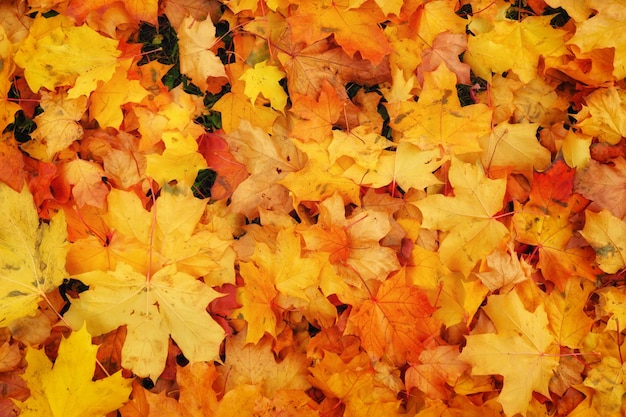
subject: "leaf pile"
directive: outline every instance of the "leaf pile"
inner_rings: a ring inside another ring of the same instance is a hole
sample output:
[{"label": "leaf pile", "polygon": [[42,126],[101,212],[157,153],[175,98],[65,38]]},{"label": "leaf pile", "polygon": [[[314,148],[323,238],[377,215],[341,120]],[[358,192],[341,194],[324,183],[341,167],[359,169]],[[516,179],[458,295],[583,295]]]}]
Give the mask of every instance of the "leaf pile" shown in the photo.
[{"label": "leaf pile", "polygon": [[622,35],[626,14],[621,1],[517,0],[319,0],[164,0],[120,1],[14,0],[0,4],[0,386],[0,415],[103,416],[417,416],[618,416],[626,414],[623,347],[626,329],[626,47]]}]

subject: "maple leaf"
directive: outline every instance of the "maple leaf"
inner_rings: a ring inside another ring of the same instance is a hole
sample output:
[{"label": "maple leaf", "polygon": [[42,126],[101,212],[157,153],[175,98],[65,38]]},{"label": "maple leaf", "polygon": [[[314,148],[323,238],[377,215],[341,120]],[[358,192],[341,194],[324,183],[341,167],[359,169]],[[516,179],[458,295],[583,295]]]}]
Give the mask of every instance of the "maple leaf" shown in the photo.
[{"label": "maple leaf", "polygon": [[271,309],[279,292],[286,296],[308,299],[305,293],[306,289],[317,284],[319,273],[321,267],[315,258],[303,258],[301,252],[300,236],[294,233],[294,229],[290,228],[279,231],[276,237],[277,244],[274,251],[266,243],[256,242],[254,254],[250,258],[251,262],[240,262],[240,273],[245,283],[243,288],[238,289],[238,299],[242,307],[238,311],[241,317],[248,321],[247,343],[257,343],[266,331],[276,337],[275,322],[276,312]]},{"label": "maple leaf", "polygon": [[576,245],[572,238],[575,225],[570,221],[570,216],[582,209],[582,204],[580,196],[572,194],[575,171],[567,166],[564,161],[559,160],[554,162],[548,170],[533,175],[533,187],[531,191],[529,201],[525,204],[522,212],[518,212],[513,215],[513,224],[517,233],[516,240],[520,242],[539,247],[539,260],[538,267],[542,270],[543,274],[556,284],[563,291],[566,282],[571,275],[582,276],[594,281],[598,271],[594,269],[587,260],[589,256],[589,247],[583,247]]},{"label": "maple leaf", "polygon": [[238,130],[228,135],[227,139],[232,154],[239,162],[244,164],[251,175],[239,185],[233,194],[230,208],[234,212],[239,212],[250,218],[254,218],[259,207],[271,207],[275,205],[288,204],[288,196],[285,187],[277,183],[290,172],[298,171],[303,165],[303,156],[288,138],[278,135],[268,136],[260,127],[255,127],[248,121],[242,121]]},{"label": "maple leaf", "polygon": [[530,278],[531,269],[525,262],[518,259],[517,255],[500,250],[496,250],[485,257],[485,259],[490,271],[482,271],[477,274],[480,280],[492,291],[500,290],[501,295],[508,292],[518,283],[522,282]]},{"label": "maple leaf", "polygon": [[263,338],[256,344],[247,343],[245,331],[231,338],[228,338],[225,344],[226,360],[223,367],[219,367],[219,371],[226,379],[225,390],[229,391],[241,385],[254,385],[259,387],[262,395],[272,399],[278,391],[287,389],[296,390],[308,390],[311,386],[305,375],[310,362],[305,355],[294,350],[282,353],[285,358],[278,363],[272,350],[272,339],[267,337]]},{"label": "maple leaf", "polygon": [[101,158],[108,182],[114,186],[119,186],[125,190],[142,180],[145,176],[146,162],[146,158],[144,154],[139,152],[139,144],[140,140],[135,136],[122,132],[112,135],[111,135],[99,131],[95,132],[90,132],[81,139],[81,148],[88,148],[88,152],[97,160]]},{"label": "maple leaf", "polygon": [[137,375],[155,380],[164,371],[170,334],[190,362],[209,361],[218,357],[220,345],[224,337],[224,331],[206,312],[207,305],[220,294],[186,273],[178,272],[174,265],[166,266],[149,277],[136,272],[129,265],[119,262],[115,271],[90,271],[75,277],[90,287],[89,291],[81,293],[80,298],[73,300],[70,309],[64,317],[75,329],[85,322],[93,335],[104,334],[123,325],[127,325],[127,334],[122,351],[122,366],[133,371]]},{"label": "maple leaf", "polygon": [[36,312],[38,302],[62,283],[67,274],[65,270],[65,259],[67,251],[65,214],[61,212],[57,213],[48,224],[40,224],[30,191],[26,186],[18,193],[5,184],[0,182],[0,199],[3,203],[3,209],[0,213],[0,257],[1,261],[0,296],[3,300],[0,309],[0,322],[4,325],[23,316],[30,316]]},{"label": "maple leaf", "polygon": [[63,180],[67,185],[72,186],[72,194],[78,206],[81,207],[87,204],[97,207],[102,207],[104,206],[109,189],[102,179],[105,178],[104,172],[101,166],[91,161],[80,159],[74,159],[60,166],[59,173],[59,178]]},{"label": "maple leaf", "polygon": [[469,164],[453,158],[448,177],[451,184],[454,189],[454,197],[439,195],[431,195],[415,203],[423,215],[422,227],[448,232],[442,239],[439,251],[442,260],[447,267],[454,271],[460,271],[467,275],[480,259],[488,254],[501,244],[508,233],[504,225],[492,217],[496,213],[502,209],[502,202],[506,186],[506,181],[486,178],[480,166]]},{"label": "maple leaf", "polygon": [[552,7],[555,8],[561,7],[567,11],[568,15],[578,22],[584,21],[588,19],[592,14],[592,8],[585,2],[581,2],[577,0],[547,0],[546,3]]},{"label": "maple leaf", "polygon": [[37,123],[37,127],[32,134],[34,141],[28,143],[25,148],[35,157],[41,160],[50,161],[56,153],[66,148],[75,141],[81,138],[84,132],[83,128],[78,122],[86,111],[88,102],[86,97],[82,96],[72,99],[68,98],[66,93],[43,92],[40,105],[45,111],[33,119]]},{"label": "maple leaf", "polygon": [[398,274],[386,280],[372,297],[354,308],[349,317],[346,327],[346,334],[356,334],[361,340],[361,344],[373,359],[377,360],[384,356],[398,366],[404,363],[411,358],[417,359],[423,348],[419,323],[435,311],[423,291],[414,286],[404,284],[402,275]]},{"label": "maple leaf", "polygon": [[121,371],[103,379],[92,381],[96,363],[96,346],[91,345],[91,336],[84,327],[71,333],[69,337],[61,341],[57,358],[52,365],[43,350],[29,348],[26,354],[27,367],[24,377],[30,390],[30,397],[25,401],[17,403],[21,410],[20,416],[32,417],[45,415],[55,417],[99,417],[117,409],[127,400],[131,390],[131,380],[123,378]]},{"label": "maple leaf", "polygon": [[359,186],[352,180],[342,175],[343,170],[336,165],[331,164],[327,149],[330,142],[330,136],[320,144],[314,141],[301,142],[297,141],[292,141],[300,151],[307,156],[306,162],[303,168],[295,172],[290,172],[277,183],[284,185],[293,195],[294,207],[302,201],[322,201],[338,192],[345,199],[356,204],[359,202]]},{"label": "maple leaf", "polygon": [[292,93],[292,98],[293,104],[290,111],[298,117],[294,122],[294,126],[291,131],[291,135],[303,141],[312,140],[317,142],[321,142],[331,136],[332,132],[332,128],[339,118],[339,114],[343,107],[342,102],[332,84],[323,78],[321,84],[321,88],[317,99],[309,96],[296,93]]},{"label": "maple leaf", "polygon": [[432,45],[438,35],[447,31],[453,34],[464,33],[467,21],[454,12],[455,8],[453,0],[435,0],[427,3],[422,7],[418,8],[416,15],[417,20],[416,23],[418,28],[417,35],[428,45]]},{"label": "maple leaf", "polygon": [[22,108],[17,103],[13,102],[8,99],[8,94],[11,87],[11,76],[14,72],[15,66],[12,59],[12,45],[5,31],[4,26],[0,26],[0,61],[1,59],[3,64],[0,70],[0,102],[4,103],[0,112],[0,131],[2,131],[13,121],[15,113]]},{"label": "maple leaf", "polygon": [[381,246],[379,242],[390,230],[389,220],[385,213],[368,210],[356,211],[352,216],[346,217],[343,199],[339,194],[334,194],[318,205],[320,212],[317,225],[299,231],[304,238],[306,250],[328,252],[330,261],[341,275],[349,279],[353,285],[362,286],[360,279],[366,280],[373,279],[383,281],[390,272],[400,268],[394,251],[390,248]]},{"label": "maple leaf", "polygon": [[551,153],[536,140],[535,135],[538,125],[533,123],[521,124],[510,124],[505,122],[495,126],[490,134],[481,138],[479,142],[484,150],[481,156],[481,161],[488,171],[495,167],[514,167],[513,172],[522,174],[529,178],[532,176],[533,170],[541,171],[547,169],[551,163]]},{"label": "maple leaf", "polygon": [[619,157],[612,160],[610,164],[601,164],[594,160],[590,160],[588,166],[582,169],[577,169],[574,181],[574,190],[593,202],[593,206],[603,209],[608,209],[614,216],[622,219],[626,217],[626,159]]},{"label": "maple leaf", "polygon": [[423,150],[428,150],[438,147],[442,147],[446,153],[458,155],[483,151],[476,139],[488,134],[491,130],[491,111],[483,104],[477,104],[461,107],[456,91],[456,76],[444,65],[440,65],[437,70],[425,74],[425,78],[423,90],[417,103],[410,101],[399,103],[397,114],[390,124],[396,130],[401,133],[400,142],[407,141],[416,145]]},{"label": "maple leaf", "polygon": [[608,48],[614,48],[613,69],[613,74],[617,80],[626,76],[626,55],[624,55],[624,42],[621,34],[623,30],[625,17],[624,10],[618,2],[607,2],[594,4],[597,14],[578,23],[575,34],[568,42],[579,47],[582,52],[589,52],[595,49]]},{"label": "maple leaf", "polygon": [[332,1],[325,0],[320,2],[301,4],[294,14],[287,19],[295,42],[306,42],[308,46],[333,34],[336,41],[351,58],[358,50],[365,59],[370,60],[374,65],[378,65],[392,50],[387,39],[377,23],[386,20],[379,8],[370,1],[361,5],[358,9],[350,9],[348,0]]},{"label": "maple leaf", "polygon": [[8,185],[15,191],[20,192],[25,183],[26,175],[24,167],[24,159],[23,155],[20,151],[15,140],[8,138],[0,138],[0,181]]},{"label": "maple leaf", "polygon": [[589,242],[596,252],[596,261],[603,271],[609,273],[615,273],[626,266],[626,223],[622,220],[614,216],[607,210],[603,210],[599,213],[594,213],[586,209],[585,214],[586,219],[584,229],[579,233]]},{"label": "maple leaf", "polygon": [[388,148],[393,143],[371,130],[365,126],[361,125],[346,133],[335,129],[332,133],[333,137],[327,149],[331,164],[335,163],[339,160],[352,160],[353,164],[349,162],[342,162],[342,166],[356,165],[366,171],[377,169],[379,159],[382,154],[384,149]]},{"label": "maple leaf", "polygon": [[28,36],[20,46],[14,57],[15,63],[24,69],[24,74],[29,86],[33,92],[38,92],[41,87],[51,90],[61,86],[72,86],[68,91],[68,98],[73,99],[83,95],[87,96],[96,88],[98,81],[107,81],[114,75],[117,59],[122,54],[117,48],[119,42],[101,35],[86,25],[74,26],[72,20],[62,15],[46,18],[38,15],[34,20]]},{"label": "maple leaf", "polygon": [[424,78],[424,74],[431,72],[437,69],[443,61],[448,68],[455,73],[459,84],[471,84],[470,77],[470,66],[459,61],[459,57],[467,48],[467,40],[465,35],[460,33],[453,34],[448,32],[442,32],[437,35],[432,44],[432,47],[427,49],[422,52],[422,61],[417,70],[417,78],[422,85]]},{"label": "maple leaf", "polygon": [[395,416],[399,415],[399,401],[393,391],[377,380],[369,358],[364,351],[345,364],[337,354],[330,352],[325,352],[323,359],[313,367],[309,368],[311,375],[310,380],[313,386],[317,387],[329,398],[336,398],[340,402],[335,406],[343,408],[343,415],[355,417],[362,417],[376,415]]},{"label": "maple leaf", "polygon": [[249,68],[243,73],[239,79],[245,82],[244,94],[250,98],[252,104],[254,105],[260,93],[269,101],[272,108],[284,113],[284,108],[287,102],[287,95],[278,82],[285,77],[285,73],[277,67],[273,65],[267,65],[267,60],[255,64],[253,68]]},{"label": "maple leaf", "polygon": [[271,132],[271,127],[280,113],[271,108],[263,106],[254,106],[249,96],[245,94],[246,84],[241,78],[246,69],[245,63],[236,62],[226,66],[226,72],[230,81],[231,91],[225,94],[213,105],[212,109],[221,113],[222,117],[222,128],[227,134],[236,131],[239,127],[242,121],[248,122],[254,126],[262,128],[269,133]]},{"label": "maple leaf", "polygon": [[132,63],[132,59],[126,59],[120,61],[114,74],[109,80],[97,87],[90,97],[90,104],[89,108],[91,117],[98,121],[99,126],[103,128],[110,127],[119,129],[123,120],[122,105],[130,102],[139,103],[150,93],[142,87],[138,80],[128,80],[128,71]]},{"label": "maple leaf", "polygon": [[624,385],[624,365],[616,358],[608,356],[602,358],[601,363],[589,372],[588,376],[583,383],[584,386],[593,388],[594,392],[592,402],[593,407],[603,415],[617,416],[623,414],[626,410],[626,408],[623,403],[623,397],[626,392]]},{"label": "maple leaf", "polygon": [[487,305],[483,308],[497,329],[497,334],[479,334],[466,336],[467,344],[458,358],[470,364],[472,375],[489,375],[498,374],[504,376],[504,383],[498,399],[507,415],[514,415],[519,413],[525,416],[533,391],[549,396],[548,383],[559,362],[558,355],[559,351],[553,336],[548,330],[548,320],[543,304],[536,308],[534,312],[527,311],[515,290],[505,295],[493,295],[489,297]]},{"label": "maple leaf", "polygon": [[[403,0],[375,0],[376,3],[386,15],[392,14],[399,15],[403,4]],[[349,8],[355,9],[361,7],[367,0],[350,0]]]},{"label": "maple leaf", "polygon": [[511,70],[518,76],[522,82],[527,83],[536,77],[540,57],[565,55],[569,53],[565,45],[564,37],[566,32],[560,29],[556,29],[549,25],[551,16],[531,16],[519,22],[508,20],[494,21],[493,30],[468,38],[468,53],[464,57],[465,62],[469,63],[475,73],[483,79],[490,81],[493,73],[500,73]]},{"label": "maple leaf", "polygon": [[547,314],[550,322],[550,326],[557,338],[560,345],[569,347],[573,349],[581,348],[584,338],[588,333],[594,320],[584,313],[584,307],[588,301],[589,296],[594,287],[590,280],[572,279],[567,281],[565,292],[553,291],[545,302]]},{"label": "maple leaf", "polygon": [[165,149],[161,155],[155,154],[146,156],[147,163],[146,174],[160,185],[166,184],[175,179],[179,183],[189,186],[193,185],[199,170],[207,168],[206,162],[202,155],[198,152],[198,145],[196,140],[192,137],[188,135],[187,136],[177,131],[171,132],[163,132],[162,139],[165,145]]},{"label": "maple leaf", "polygon": [[[128,14],[132,17],[134,22],[138,23],[142,21],[157,25],[158,0],[135,0],[128,2],[124,2],[124,14]],[[68,15],[76,17],[77,20],[81,21],[87,18],[89,15],[98,11],[106,10],[111,7],[115,7],[116,0],[91,0],[87,2],[82,2],[72,0],[68,2],[66,12]]]},{"label": "maple leaf", "polygon": [[240,183],[247,178],[248,174],[244,165],[238,162],[234,157],[230,151],[228,143],[220,135],[208,133],[198,138],[198,152],[204,156],[208,167],[217,173],[217,177],[211,189],[211,199],[216,200],[223,199],[230,196]]},{"label": "maple leaf", "polygon": [[469,366],[465,362],[458,360],[459,350],[457,346],[437,346],[423,350],[419,356],[419,363],[415,364],[408,368],[406,376],[407,392],[416,386],[430,398],[439,398],[447,401],[451,396],[451,393],[446,384],[453,387],[458,379]]},{"label": "maple leaf", "polygon": [[589,94],[585,99],[586,105],[581,113],[578,117],[578,125],[585,134],[593,136],[604,142],[611,144],[617,144],[626,133],[626,118],[623,113],[626,109],[626,97],[623,91],[618,90],[614,87],[607,88],[599,88]]},{"label": "maple leaf", "polygon": [[214,53],[209,50],[217,41],[215,37],[215,28],[210,18],[199,21],[189,15],[182,20],[177,30],[178,43],[180,50],[180,71],[191,78],[194,83],[204,91],[208,89],[207,77],[226,77],[224,66],[220,60]]}]

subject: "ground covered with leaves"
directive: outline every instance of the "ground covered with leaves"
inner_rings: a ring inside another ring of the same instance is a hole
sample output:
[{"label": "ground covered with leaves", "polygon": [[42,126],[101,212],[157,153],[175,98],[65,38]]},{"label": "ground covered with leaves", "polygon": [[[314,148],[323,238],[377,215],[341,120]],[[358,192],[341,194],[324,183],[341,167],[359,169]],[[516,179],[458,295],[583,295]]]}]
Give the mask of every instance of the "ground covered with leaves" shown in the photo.
[{"label": "ground covered with leaves", "polygon": [[0,6],[0,416],[326,416],[620,416],[626,413],[623,347],[626,328],[626,141],[626,37],[626,7],[618,0],[334,0],[306,1],[274,0],[10,0]]}]

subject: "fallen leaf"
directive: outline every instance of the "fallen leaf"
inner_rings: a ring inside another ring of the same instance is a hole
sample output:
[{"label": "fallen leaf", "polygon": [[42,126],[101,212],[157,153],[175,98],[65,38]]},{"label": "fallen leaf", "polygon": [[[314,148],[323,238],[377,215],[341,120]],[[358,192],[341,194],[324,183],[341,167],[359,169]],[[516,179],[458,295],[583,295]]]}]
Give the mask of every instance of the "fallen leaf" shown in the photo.
[{"label": "fallen leaf", "polygon": [[123,378],[120,372],[98,381],[92,381],[94,371],[97,347],[91,344],[91,337],[84,327],[72,334],[61,342],[57,358],[53,366],[43,351],[29,348],[25,359],[29,363],[24,378],[28,383],[31,395],[27,400],[17,403],[21,410],[20,416],[36,416],[47,415],[55,417],[91,416],[98,417],[117,409],[127,400],[131,390],[131,380]]},{"label": "fallen leaf", "polygon": [[391,53],[391,48],[382,30],[378,27],[378,23],[386,20],[379,8],[370,1],[361,5],[358,9],[350,9],[346,0],[332,2],[326,1],[319,3],[308,3],[299,7],[295,13],[287,19],[291,28],[293,37],[295,42],[305,42],[309,45],[326,38],[332,34],[337,42],[351,58],[358,50],[364,58],[369,60],[375,65],[379,64],[385,55]]},{"label": "fallen leaf", "polygon": [[615,273],[626,266],[626,244],[624,241],[626,238],[626,223],[622,220],[614,216],[607,210],[603,210],[599,213],[594,213],[586,209],[585,214],[586,219],[584,228],[580,233],[589,242],[596,252],[596,262],[604,272],[611,273]]},{"label": "fallen leaf", "polygon": [[0,278],[0,296],[3,300],[0,310],[0,322],[4,327],[13,320],[32,315],[36,312],[39,301],[46,298],[46,294],[52,291],[62,283],[67,274],[65,270],[65,260],[67,249],[65,216],[63,212],[57,213],[48,224],[40,224],[30,191],[25,186],[19,194],[5,184],[0,182],[0,200],[5,205],[0,213],[0,256],[3,272]]},{"label": "fallen leaf", "polygon": [[180,71],[191,79],[203,92],[208,89],[207,77],[226,77],[224,66],[218,57],[210,50],[217,42],[215,35],[215,28],[211,19],[206,19],[199,21],[195,18],[191,16],[186,16],[180,23],[177,29],[178,43],[180,50]]},{"label": "fallen leaf", "polygon": [[502,207],[506,184],[504,180],[486,178],[480,166],[465,163],[457,159],[453,159],[448,175],[449,180],[454,190],[454,196],[431,195],[415,203],[423,215],[422,227],[435,230],[440,230],[448,232],[442,240],[439,248],[441,259],[447,267],[454,271],[460,271],[467,275],[481,258],[487,255],[499,246],[507,235],[507,231],[503,224],[493,217]]},{"label": "fallen leaf", "polygon": [[49,18],[38,15],[35,19],[27,37],[17,51],[14,57],[15,63],[24,69],[24,74],[29,86],[33,92],[38,92],[43,87],[53,92],[56,87],[67,86],[71,87],[68,91],[68,99],[74,99],[80,96],[88,96],[96,88],[99,81],[107,82],[113,76],[118,58],[122,53],[117,48],[119,41],[102,36],[87,25],[75,26],[70,18],[60,15]]},{"label": "fallen leaf", "polygon": [[364,301],[352,311],[348,319],[346,330],[347,334],[356,334],[361,340],[361,344],[371,357],[377,360],[384,356],[397,366],[418,358],[424,348],[420,335],[421,329],[419,323],[434,312],[435,308],[431,306],[424,292],[414,286],[403,284],[402,275],[398,274],[386,280],[369,300]]},{"label": "fallen leaf", "polygon": [[91,271],[75,277],[90,287],[89,291],[81,293],[80,298],[73,301],[70,309],[65,315],[65,320],[78,328],[85,322],[93,334],[98,335],[110,332],[123,325],[127,325],[127,334],[122,351],[122,366],[143,377],[150,377],[154,382],[164,369],[170,335],[191,362],[215,360],[219,353],[219,348],[224,336],[223,330],[206,311],[206,307],[219,294],[191,276],[177,271],[173,265],[161,269],[149,277],[134,271],[127,265],[119,262],[115,271]]},{"label": "fallen leaf", "polygon": [[511,416],[519,413],[525,416],[533,391],[549,396],[548,386],[549,380],[558,363],[558,347],[553,335],[548,331],[548,320],[544,307],[540,306],[533,312],[527,312],[515,290],[505,295],[493,295],[488,298],[487,306],[483,308],[497,329],[496,334],[479,334],[466,336],[467,344],[458,358],[470,364],[472,375],[503,375],[504,383],[498,399],[506,414]]}]

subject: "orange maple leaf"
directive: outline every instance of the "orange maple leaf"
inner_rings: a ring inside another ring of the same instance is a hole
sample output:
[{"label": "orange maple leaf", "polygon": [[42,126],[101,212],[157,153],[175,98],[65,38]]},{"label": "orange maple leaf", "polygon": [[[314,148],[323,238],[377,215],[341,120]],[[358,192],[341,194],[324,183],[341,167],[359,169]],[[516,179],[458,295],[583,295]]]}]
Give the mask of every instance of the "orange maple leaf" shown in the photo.
[{"label": "orange maple leaf", "polygon": [[345,332],[359,336],[362,345],[372,358],[379,359],[384,356],[388,358],[398,367],[408,361],[416,361],[423,349],[424,332],[421,328],[419,323],[425,318],[430,316],[435,310],[430,304],[424,292],[415,286],[405,284],[402,274],[397,274],[385,281],[371,298],[355,306],[348,319]]},{"label": "orange maple leaf", "polygon": [[353,56],[358,50],[364,58],[369,60],[375,65],[379,64],[385,56],[392,52],[389,42],[378,24],[386,19],[380,8],[371,1],[364,3],[357,9],[349,8],[349,2],[345,0],[335,1],[325,0],[320,2],[307,2],[300,5],[293,15],[287,19],[291,28],[293,37],[295,42],[305,42],[310,45],[333,34],[335,39],[348,55]]}]

